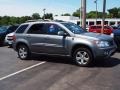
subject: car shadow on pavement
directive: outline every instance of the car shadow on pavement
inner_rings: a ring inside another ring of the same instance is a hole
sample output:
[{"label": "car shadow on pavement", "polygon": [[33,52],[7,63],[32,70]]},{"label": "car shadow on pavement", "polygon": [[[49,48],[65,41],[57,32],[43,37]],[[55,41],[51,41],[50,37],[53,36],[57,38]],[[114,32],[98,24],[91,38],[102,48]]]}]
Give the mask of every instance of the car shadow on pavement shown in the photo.
[{"label": "car shadow on pavement", "polygon": [[[40,61],[44,61],[52,63],[66,64],[71,65],[76,65],[77,66],[73,60],[72,62],[72,59],[68,57],[53,56],[41,55],[42,56],[36,55],[34,55],[31,59],[31,60]],[[97,61],[93,64],[95,65],[92,65],[93,69],[95,67],[106,67],[104,68],[114,67],[120,64],[120,59],[112,57],[111,58],[102,60],[95,60]]]},{"label": "car shadow on pavement", "polygon": [[69,65],[75,65],[75,64],[72,60],[71,58],[67,57],[53,56],[43,55],[39,56],[41,55],[35,55],[33,56],[32,56],[31,60],[40,61],[44,61],[52,63],[56,63],[65,64],[69,64],[67,65],[71,64]]},{"label": "car shadow on pavement", "polygon": [[94,67],[106,67],[104,68],[114,67],[120,64],[120,59],[112,57],[111,58],[103,60],[100,60],[96,61]]}]

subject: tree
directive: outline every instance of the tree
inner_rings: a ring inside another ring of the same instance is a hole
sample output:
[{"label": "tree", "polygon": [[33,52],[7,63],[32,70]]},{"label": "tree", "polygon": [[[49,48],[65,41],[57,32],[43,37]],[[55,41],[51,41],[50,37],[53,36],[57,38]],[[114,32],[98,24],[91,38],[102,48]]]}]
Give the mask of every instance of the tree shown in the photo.
[{"label": "tree", "polygon": [[[89,11],[91,12],[87,13],[87,18],[96,18],[96,11]],[[97,18],[102,18],[102,14],[104,13],[100,12],[97,12]],[[106,14],[107,16],[107,13]]]},{"label": "tree", "polygon": [[72,15],[78,17],[80,17],[80,9],[76,10],[75,13],[74,11]]},{"label": "tree", "polygon": [[[53,20],[53,14],[51,13],[46,13],[45,15],[45,19],[49,19]],[[44,16],[43,17],[44,19]]]},{"label": "tree", "polygon": [[3,25],[8,25],[10,21],[10,17],[8,16],[3,16],[0,21],[0,24]]},{"label": "tree", "polygon": [[115,7],[111,9],[108,9],[109,14],[110,18],[120,18],[120,14],[119,16],[120,12],[120,6],[119,8]]},{"label": "tree", "polygon": [[35,19],[40,19],[40,17],[39,13],[33,13],[32,18]]},{"label": "tree", "polygon": [[71,16],[71,14],[67,13],[63,14],[60,16]]},{"label": "tree", "polygon": [[54,15],[57,16],[59,15]]}]

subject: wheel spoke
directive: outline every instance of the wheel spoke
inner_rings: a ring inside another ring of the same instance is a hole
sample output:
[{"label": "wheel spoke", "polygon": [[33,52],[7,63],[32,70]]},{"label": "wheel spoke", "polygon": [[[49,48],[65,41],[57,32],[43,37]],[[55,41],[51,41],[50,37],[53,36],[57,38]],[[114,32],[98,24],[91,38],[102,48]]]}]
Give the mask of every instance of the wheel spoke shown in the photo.
[{"label": "wheel spoke", "polygon": [[82,58],[80,57],[76,57],[76,61],[77,59],[78,61]]},{"label": "wheel spoke", "polygon": [[89,60],[89,56],[87,52],[83,51],[78,51],[76,54],[76,59],[79,64],[83,65],[87,64]]},{"label": "wheel spoke", "polygon": [[84,57],[84,60],[87,61],[89,60],[89,57]]},{"label": "wheel spoke", "polygon": [[83,54],[84,58],[87,54],[85,51]]},{"label": "wheel spoke", "polygon": [[84,64],[84,59],[81,59],[81,64]]},{"label": "wheel spoke", "polygon": [[19,48],[19,54],[21,58],[25,58],[27,56],[27,52],[25,48],[24,47],[20,47],[22,48]]}]

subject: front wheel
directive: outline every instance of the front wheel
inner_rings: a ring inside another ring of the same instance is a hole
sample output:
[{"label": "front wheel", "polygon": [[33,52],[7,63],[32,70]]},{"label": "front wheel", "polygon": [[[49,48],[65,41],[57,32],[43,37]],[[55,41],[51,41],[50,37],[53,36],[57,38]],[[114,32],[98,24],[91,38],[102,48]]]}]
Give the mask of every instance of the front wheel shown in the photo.
[{"label": "front wheel", "polygon": [[21,60],[27,60],[29,58],[30,54],[28,47],[24,45],[19,45],[18,49],[17,53],[18,51],[18,55]]},{"label": "front wheel", "polygon": [[73,58],[77,65],[84,67],[86,66],[90,66],[92,62],[93,58],[92,54],[90,50],[86,48],[79,48],[76,50],[75,51],[73,55]]}]

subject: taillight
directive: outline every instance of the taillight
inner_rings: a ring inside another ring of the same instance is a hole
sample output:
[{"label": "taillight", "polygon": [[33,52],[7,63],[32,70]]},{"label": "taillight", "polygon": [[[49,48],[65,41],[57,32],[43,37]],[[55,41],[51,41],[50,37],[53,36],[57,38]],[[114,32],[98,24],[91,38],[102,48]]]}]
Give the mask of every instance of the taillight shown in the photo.
[{"label": "taillight", "polygon": [[9,40],[13,40],[13,36],[8,36],[7,40],[8,39]]},{"label": "taillight", "polygon": [[15,43],[16,39],[16,36],[14,34],[13,36],[13,40]]}]

